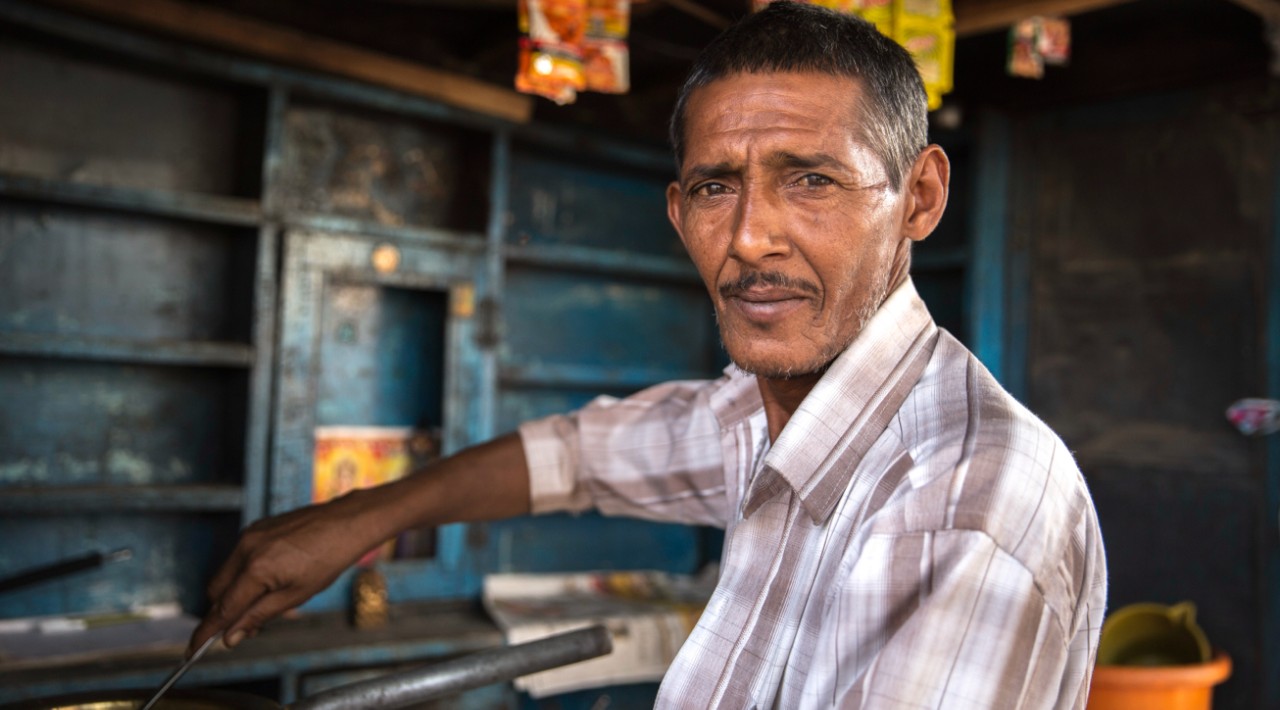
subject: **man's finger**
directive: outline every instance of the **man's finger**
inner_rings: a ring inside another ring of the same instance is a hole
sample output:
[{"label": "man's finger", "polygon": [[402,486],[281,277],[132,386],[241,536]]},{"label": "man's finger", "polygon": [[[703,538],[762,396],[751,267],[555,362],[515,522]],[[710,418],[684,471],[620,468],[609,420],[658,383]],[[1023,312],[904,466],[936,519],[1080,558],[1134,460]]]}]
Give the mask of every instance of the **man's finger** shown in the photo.
[{"label": "man's finger", "polygon": [[258,629],[266,622],[300,603],[296,590],[286,589],[269,593],[261,597],[238,619],[230,626],[224,638],[224,644],[229,647],[233,647],[246,637],[256,635]]},{"label": "man's finger", "polygon": [[240,573],[247,555],[242,549],[243,545],[237,545],[230,556],[223,564],[207,586],[207,593],[210,600],[215,602],[223,596],[227,589]]},{"label": "man's finger", "polygon": [[227,624],[211,614],[203,619],[193,632],[184,656],[188,658],[210,638],[219,632],[225,629]]},{"label": "man's finger", "polygon": [[206,639],[219,631],[230,631],[232,626],[243,618],[245,614],[259,598],[268,593],[270,589],[266,583],[246,573],[240,574],[238,568],[231,584],[221,591],[216,590],[211,583],[210,589],[213,605],[193,634],[188,650],[188,655],[194,649],[199,647]]}]

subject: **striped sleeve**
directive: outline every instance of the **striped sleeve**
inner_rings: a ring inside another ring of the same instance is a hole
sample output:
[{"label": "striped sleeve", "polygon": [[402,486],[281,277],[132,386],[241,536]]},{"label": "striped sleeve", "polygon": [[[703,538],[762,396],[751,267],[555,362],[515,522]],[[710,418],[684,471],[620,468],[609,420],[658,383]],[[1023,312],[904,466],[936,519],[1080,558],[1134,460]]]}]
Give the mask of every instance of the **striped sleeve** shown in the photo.
[{"label": "striped sleeve", "polygon": [[661,384],[624,399],[600,397],[573,414],[552,416],[521,425],[520,431],[530,470],[531,505],[534,513],[596,509],[603,513],[670,522],[724,526],[731,511],[726,497],[720,428],[707,400],[720,381],[689,381]]}]

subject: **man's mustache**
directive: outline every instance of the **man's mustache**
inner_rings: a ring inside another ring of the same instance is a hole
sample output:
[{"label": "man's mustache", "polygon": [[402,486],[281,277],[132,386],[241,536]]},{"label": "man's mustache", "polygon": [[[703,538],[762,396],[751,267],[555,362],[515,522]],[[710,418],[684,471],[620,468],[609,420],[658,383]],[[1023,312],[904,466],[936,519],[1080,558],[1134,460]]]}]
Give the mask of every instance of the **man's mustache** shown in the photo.
[{"label": "man's mustache", "polygon": [[730,298],[760,285],[778,287],[807,292],[814,295],[820,295],[820,289],[814,284],[805,280],[791,277],[778,272],[750,271],[742,275],[736,280],[720,284],[717,289],[722,298]]}]

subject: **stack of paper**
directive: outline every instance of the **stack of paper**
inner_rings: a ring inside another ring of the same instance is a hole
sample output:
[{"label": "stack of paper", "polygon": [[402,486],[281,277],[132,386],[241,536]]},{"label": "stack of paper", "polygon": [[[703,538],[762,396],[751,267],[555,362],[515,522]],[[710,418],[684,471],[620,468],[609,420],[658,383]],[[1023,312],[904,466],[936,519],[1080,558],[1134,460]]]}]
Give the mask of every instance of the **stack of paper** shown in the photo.
[{"label": "stack of paper", "polygon": [[601,572],[566,574],[502,574],[485,577],[484,604],[512,645],[596,624],[606,625],[613,637],[613,652],[609,655],[519,678],[515,686],[536,698],[592,687],[660,680],[700,615],[715,585],[715,571],[696,577],[672,575],[659,572]]}]

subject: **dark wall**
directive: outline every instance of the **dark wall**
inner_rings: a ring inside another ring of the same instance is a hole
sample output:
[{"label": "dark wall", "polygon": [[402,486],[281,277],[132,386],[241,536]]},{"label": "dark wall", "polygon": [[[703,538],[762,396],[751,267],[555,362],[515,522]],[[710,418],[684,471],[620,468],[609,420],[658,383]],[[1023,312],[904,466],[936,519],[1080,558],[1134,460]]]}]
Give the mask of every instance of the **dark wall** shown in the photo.
[{"label": "dark wall", "polygon": [[1262,689],[1269,661],[1262,656],[1265,594],[1261,561],[1277,554],[1277,537],[1265,505],[1265,462],[1261,442],[1240,436],[1225,420],[1224,409],[1237,398],[1264,395],[1264,291],[1276,185],[1280,92],[1273,82],[1261,80],[1026,114],[1015,122],[1010,236],[1015,251],[1029,256],[1028,404],[1059,432],[1078,458],[1097,503],[1109,558],[1110,610],[1137,601],[1194,601],[1211,642],[1232,654],[1236,672],[1217,692],[1217,708],[1270,707]]}]

